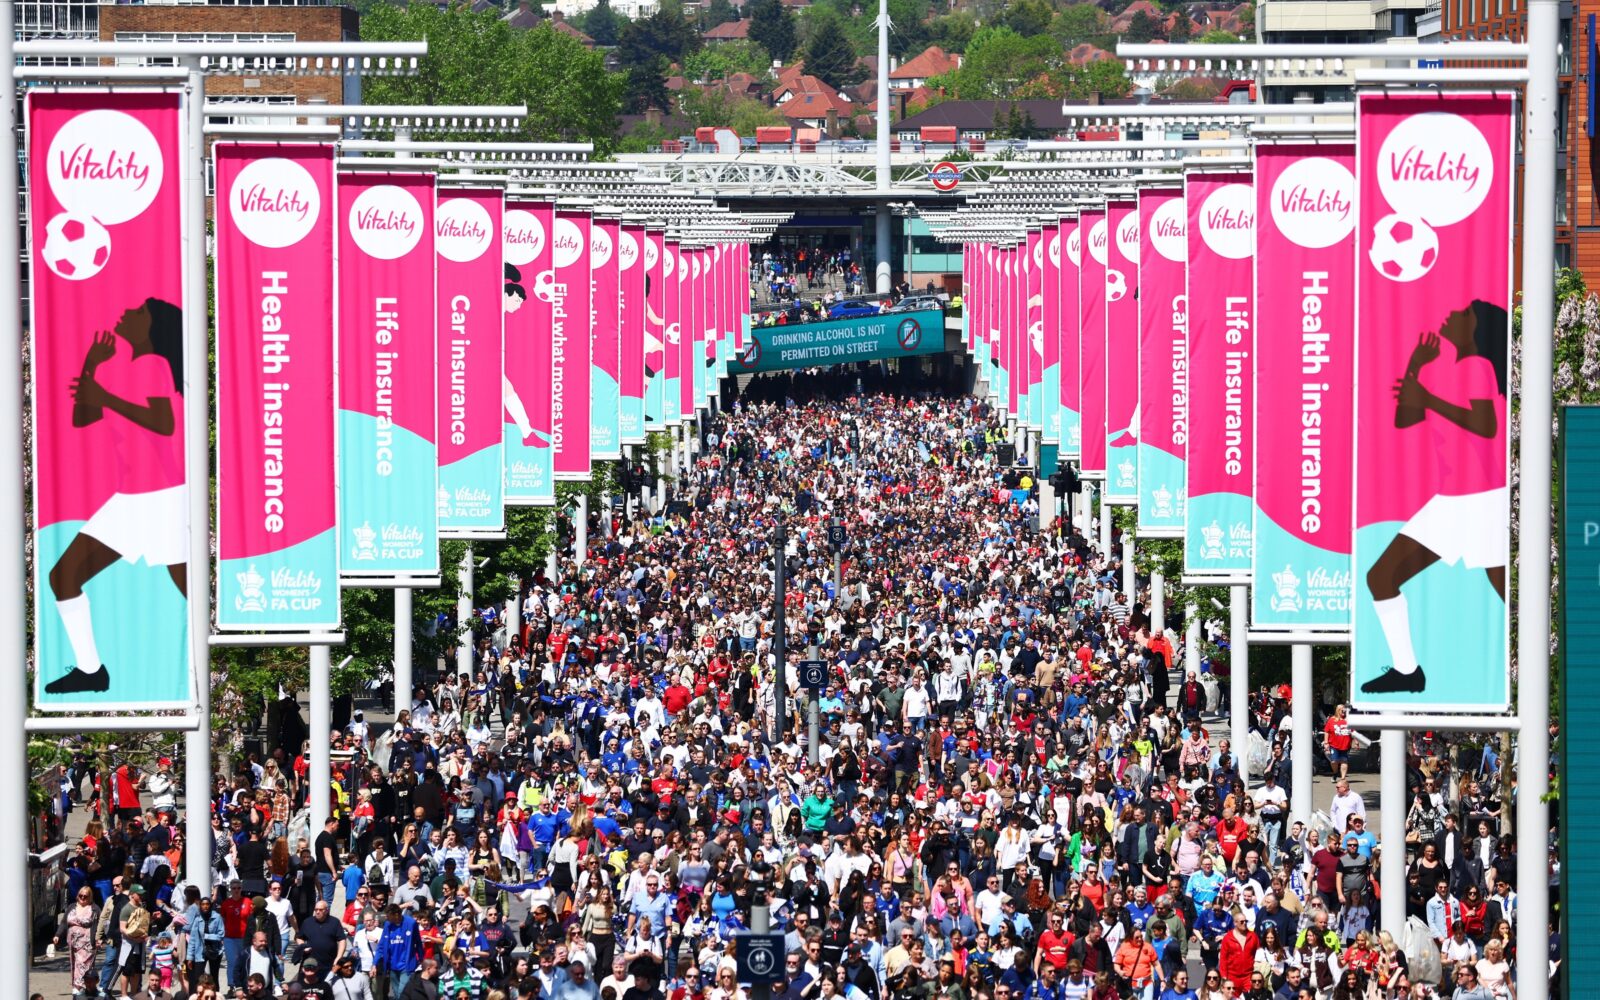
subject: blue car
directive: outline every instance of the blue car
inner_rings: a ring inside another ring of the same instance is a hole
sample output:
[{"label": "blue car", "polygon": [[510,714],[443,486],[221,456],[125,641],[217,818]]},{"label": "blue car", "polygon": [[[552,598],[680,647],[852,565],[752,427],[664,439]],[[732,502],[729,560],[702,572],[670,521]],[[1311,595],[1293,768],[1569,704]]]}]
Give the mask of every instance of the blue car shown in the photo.
[{"label": "blue car", "polygon": [[828,319],[849,319],[869,317],[878,315],[880,311],[876,305],[867,302],[855,300],[847,300],[834,304],[829,310]]}]

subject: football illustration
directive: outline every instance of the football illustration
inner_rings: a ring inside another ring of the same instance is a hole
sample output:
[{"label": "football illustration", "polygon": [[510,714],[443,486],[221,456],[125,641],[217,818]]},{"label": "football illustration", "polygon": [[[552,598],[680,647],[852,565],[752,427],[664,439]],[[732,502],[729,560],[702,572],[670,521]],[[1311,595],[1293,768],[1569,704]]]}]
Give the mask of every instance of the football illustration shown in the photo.
[{"label": "football illustration", "polygon": [[1107,302],[1117,302],[1127,294],[1127,286],[1125,278],[1121,271],[1113,268],[1108,268],[1106,274]]},{"label": "football illustration", "polygon": [[111,239],[107,230],[95,219],[67,212],[56,215],[46,226],[46,240],[41,252],[46,265],[57,275],[67,280],[80,281],[92,278],[102,270],[109,260],[111,252]]},{"label": "football illustration", "polygon": [[1436,232],[1419,218],[1396,213],[1385,216],[1375,226],[1369,256],[1372,265],[1387,278],[1401,282],[1415,281],[1428,273],[1438,258],[1439,242]]}]

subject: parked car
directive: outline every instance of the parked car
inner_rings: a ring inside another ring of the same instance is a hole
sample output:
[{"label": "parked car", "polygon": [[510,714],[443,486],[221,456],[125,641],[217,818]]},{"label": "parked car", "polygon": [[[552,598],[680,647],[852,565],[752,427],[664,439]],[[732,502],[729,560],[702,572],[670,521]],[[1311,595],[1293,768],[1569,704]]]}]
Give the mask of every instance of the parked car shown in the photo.
[{"label": "parked car", "polygon": [[905,312],[937,310],[942,311],[945,306],[944,301],[937,296],[929,295],[915,295],[906,297],[884,312]]},{"label": "parked car", "polygon": [[877,305],[859,300],[846,300],[834,304],[829,310],[828,319],[848,319],[863,318],[878,315],[880,311]]}]

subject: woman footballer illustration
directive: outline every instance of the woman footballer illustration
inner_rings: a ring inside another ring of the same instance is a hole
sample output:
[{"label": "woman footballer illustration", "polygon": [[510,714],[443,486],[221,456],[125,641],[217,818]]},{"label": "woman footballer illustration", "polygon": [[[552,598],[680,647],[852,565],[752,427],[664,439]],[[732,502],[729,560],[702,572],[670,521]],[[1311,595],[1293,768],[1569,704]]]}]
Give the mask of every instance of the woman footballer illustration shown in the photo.
[{"label": "woman footballer illustration", "polygon": [[[1417,428],[1434,436],[1430,451],[1441,463],[1437,479],[1453,492],[1433,496],[1407,521],[1367,573],[1366,582],[1393,661],[1391,668],[1360,686],[1364,693],[1422,692],[1427,681],[1414,651],[1404,584],[1437,562],[1483,570],[1503,602],[1506,595],[1507,540],[1503,529],[1508,503],[1504,450],[1508,369],[1508,317],[1504,308],[1476,300],[1465,308],[1451,313],[1437,332],[1424,332],[1413,350],[1404,375],[1394,384],[1396,429]],[[1456,352],[1453,364],[1438,364],[1443,340]]]},{"label": "woman footballer illustration", "polygon": [[[519,431],[524,442],[536,434],[523,403],[508,377],[502,374],[502,399],[504,408]],[[518,311],[526,303],[527,292],[521,281],[520,269],[507,262],[504,266],[505,285],[503,299],[504,314],[508,316]]]},{"label": "woman footballer illustration", "polygon": [[113,459],[116,464],[116,490],[86,521],[49,572],[48,581],[76,662],[75,668],[45,686],[47,694],[103,692],[109,689],[109,674],[96,646],[90,603],[83,586],[118,560],[165,567],[172,581],[185,596],[188,553],[186,495],[182,442],[183,332],[181,309],[152,297],[122,313],[113,330],[98,332],[87,349],[80,375],[71,382],[74,428],[85,428],[105,421],[113,436]]}]

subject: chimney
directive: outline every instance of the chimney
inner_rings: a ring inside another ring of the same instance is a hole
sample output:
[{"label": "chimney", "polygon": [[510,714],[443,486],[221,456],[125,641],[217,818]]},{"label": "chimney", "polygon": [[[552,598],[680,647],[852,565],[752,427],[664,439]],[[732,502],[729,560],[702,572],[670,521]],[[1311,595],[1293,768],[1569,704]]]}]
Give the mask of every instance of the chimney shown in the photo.
[{"label": "chimney", "polygon": [[1088,95],[1087,104],[1097,106],[1103,103],[1102,93],[1099,91],[1093,91]]},{"label": "chimney", "polygon": [[836,106],[830,105],[827,112],[825,124],[827,137],[831,139],[839,137],[839,120],[838,111]]},{"label": "chimney", "polygon": [[645,122],[652,127],[658,127],[662,124],[663,118],[663,113],[661,109],[655,106],[651,106],[646,108],[644,115]]},{"label": "chimney", "polygon": [[[564,21],[564,14],[557,8],[552,8],[552,12],[551,16],[553,21],[558,23]],[[526,10],[529,6],[531,0],[522,0],[523,9]]]}]

